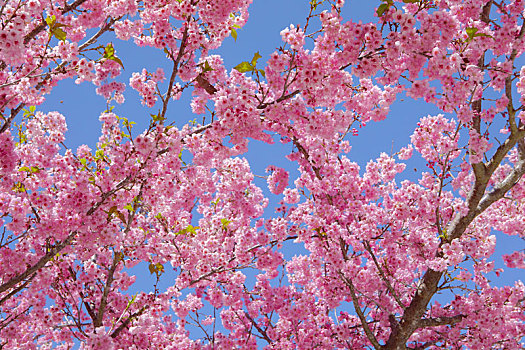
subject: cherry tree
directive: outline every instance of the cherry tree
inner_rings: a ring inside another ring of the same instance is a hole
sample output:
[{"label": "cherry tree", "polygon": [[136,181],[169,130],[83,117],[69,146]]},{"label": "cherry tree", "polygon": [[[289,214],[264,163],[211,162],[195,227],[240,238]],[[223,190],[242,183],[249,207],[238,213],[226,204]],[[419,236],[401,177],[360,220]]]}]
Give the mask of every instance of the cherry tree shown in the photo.
[{"label": "cherry tree", "polygon": [[[343,17],[344,0],[315,0],[303,3],[310,11],[303,23],[282,30],[282,44],[265,63],[259,55],[230,68],[212,51],[246,24],[251,0],[1,0],[0,5],[0,227],[0,349],[259,349],[520,349],[525,332],[525,285],[520,281],[499,288],[492,280],[514,268],[525,268],[524,248],[507,246],[503,256],[493,255],[501,235],[525,236],[525,69],[516,63],[525,50],[524,0],[378,0],[374,23],[356,23]],[[95,150],[83,145],[74,150],[65,148],[66,117],[58,112],[42,113],[38,107],[63,79],[92,83],[97,93],[107,99],[108,109],[100,114],[101,134]],[[389,107],[401,97],[424,100],[442,110],[439,115],[421,116],[407,145],[391,155],[384,153],[361,169],[348,155],[359,129],[389,117]],[[113,43],[100,44],[104,38],[116,38],[163,51],[172,69],[133,72],[128,85],[118,81],[126,61]],[[272,164],[265,174],[254,174],[244,156],[252,139],[271,144],[278,139],[290,150],[287,158],[296,165],[297,174]],[[152,112],[149,116],[116,114],[126,88],[133,88]],[[193,93],[191,108],[204,122],[179,125],[173,115],[182,93]],[[158,282],[149,289],[133,294],[128,289],[136,286],[133,269],[144,265]],[[417,178],[405,168],[410,156],[425,159],[426,169]],[[151,118],[148,129],[136,132],[132,119]],[[256,185],[256,176],[265,175],[269,192]],[[280,201],[275,211],[268,208],[269,195]],[[494,260],[503,258],[506,268],[496,269]],[[289,258],[295,246],[303,253]]]}]

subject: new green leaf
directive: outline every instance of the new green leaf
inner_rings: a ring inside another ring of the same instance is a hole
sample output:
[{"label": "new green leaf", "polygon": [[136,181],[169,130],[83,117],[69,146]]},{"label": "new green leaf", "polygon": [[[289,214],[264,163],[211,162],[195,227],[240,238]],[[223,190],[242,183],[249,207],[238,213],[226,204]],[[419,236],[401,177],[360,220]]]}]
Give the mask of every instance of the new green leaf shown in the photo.
[{"label": "new green leaf", "polygon": [[223,229],[226,230],[228,227],[229,223],[231,223],[231,221],[227,219],[223,218],[222,220],[221,218],[221,224]]},{"label": "new green leaf", "polygon": [[252,71],[256,68],[248,62],[244,61],[233,68],[242,73]]},{"label": "new green leaf", "polygon": [[124,66],[121,60],[115,54],[115,50],[112,44],[113,43],[108,43],[104,49],[104,51],[103,58],[111,60],[117,62],[123,69],[124,67]]},{"label": "new green leaf", "polygon": [[258,60],[259,59],[262,57],[259,53],[260,52],[256,52],[250,63],[253,67],[255,67]]},{"label": "new green leaf", "polygon": [[164,273],[164,266],[160,263],[155,263],[157,264],[150,263],[149,266],[149,270],[151,274],[155,273],[158,277],[159,276],[163,273]]},{"label": "new green leaf", "polygon": [[390,5],[387,3],[383,3],[378,7],[376,12],[378,16],[378,17],[382,17],[385,12],[389,9]]},{"label": "new green leaf", "polygon": [[478,30],[478,28],[470,27],[468,28],[466,28],[466,32],[470,40],[472,40],[473,39],[475,35]]}]

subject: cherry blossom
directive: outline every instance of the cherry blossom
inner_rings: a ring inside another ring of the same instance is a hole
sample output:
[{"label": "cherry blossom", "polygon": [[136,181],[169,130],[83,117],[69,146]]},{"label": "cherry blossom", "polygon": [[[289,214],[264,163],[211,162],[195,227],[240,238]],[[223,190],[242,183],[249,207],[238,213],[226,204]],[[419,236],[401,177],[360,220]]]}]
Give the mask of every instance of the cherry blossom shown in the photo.
[{"label": "cherry blossom", "polygon": [[[502,239],[525,239],[525,69],[519,66],[525,50],[524,0],[380,1],[370,24],[346,19],[345,0],[308,1],[306,21],[281,29],[282,45],[264,60],[259,55],[232,68],[214,51],[248,21],[251,0],[220,0],[135,1],[131,0],[19,1],[5,0],[0,10],[0,261],[0,348],[11,349],[311,349],[494,349],[522,349],[525,332],[525,285],[502,277],[525,267],[525,251],[517,244],[501,245]],[[68,79],[92,86],[109,106],[99,116],[101,134],[92,147],[66,148],[67,121],[75,117],[40,108],[59,81]],[[390,108],[404,99],[422,100],[440,110],[430,116],[408,107],[405,114],[419,118],[407,143],[359,165],[350,152],[360,129],[392,117]],[[162,52],[170,69],[145,68],[129,72],[119,40]],[[127,86],[150,112],[149,127],[136,131],[132,120],[118,114]],[[286,159],[275,159],[259,174],[248,159],[253,140],[287,149]],[[185,124],[170,116],[184,94],[192,94],[191,110],[199,118]],[[152,283],[145,286],[139,279],[149,273]],[[424,163],[414,173],[412,164]]]}]

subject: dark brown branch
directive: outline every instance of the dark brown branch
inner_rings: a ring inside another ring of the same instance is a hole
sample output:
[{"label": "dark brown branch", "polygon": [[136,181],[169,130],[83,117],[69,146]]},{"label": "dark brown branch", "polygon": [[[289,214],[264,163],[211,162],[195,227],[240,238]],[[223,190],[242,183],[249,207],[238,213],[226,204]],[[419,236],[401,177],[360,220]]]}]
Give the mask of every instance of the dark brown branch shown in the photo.
[{"label": "dark brown branch", "polygon": [[[54,245],[45,255],[41,257],[37,263],[27,269],[22,273],[12,278],[8,281],[0,285],[0,294],[12,288],[42,268],[61,251],[72,243],[75,237],[77,232],[73,231],[68,235],[66,239],[61,242]],[[123,180],[112,190],[107,192],[102,196],[101,200],[96,203],[88,210],[87,215],[90,216],[110,197],[119,190],[128,184],[132,177],[128,176]]]},{"label": "dark brown branch", "polygon": [[122,324],[112,332],[110,336],[113,338],[117,338],[120,333],[120,332],[128,326],[132,320],[138,317],[143,314],[147,307],[148,306],[143,306],[141,309],[134,313],[132,315],[122,322]]},{"label": "dark brown branch", "polygon": [[20,291],[26,287],[36,275],[37,274],[33,274],[22,284],[16,288],[14,289],[0,300],[0,305],[1,305],[7,300]]},{"label": "dark brown branch", "polygon": [[509,175],[505,179],[495,186],[494,186],[493,190],[485,195],[480,202],[475,212],[478,215],[482,213],[486,209],[493,203],[504,197],[504,196],[521,178],[525,173],[525,155],[520,152],[521,157],[519,161],[515,164],[513,169]]},{"label": "dark brown branch", "polygon": [[[515,113],[516,111],[513,105],[512,86],[512,70],[507,76],[505,80],[505,94],[508,100],[507,109],[509,116],[509,123],[511,132],[516,132],[517,128],[515,118]],[[521,41],[525,35],[525,20],[522,25],[516,41],[515,42],[517,43]],[[518,52],[517,49],[513,49],[509,58],[509,62],[511,62],[513,66],[515,60]]]},{"label": "dark brown branch", "polygon": [[434,327],[446,325],[453,325],[460,322],[465,316],[463,315],[455,315],[457,316],[445,317],[429,318],[425,319],[421,319],[419,322],[419,328]]},{"label": "dark brown branch", "polygon": [[[47,27],[47,23],[42,18],[42,22],[34,28],[24,37],[24,44],[26,45]],[[73,10],[74,10],[82,4],[88,0],[76,0],[70,4],[66,4],[66,6],[62,9],[61,14],[63,15]],[[7,66],[6,62],[1,61],[0,66],[0,70],[4,70]]]},{"label": "dark brown branch", "polygon": [[320,168],[314,165],[310,162],[310,157],[308,153],[304,147],[299,143],[296,137],[293,137],[292,140],[293,143],[298,149],[303,156],[305,160],[309,163],[314,172],[316,176],[319,180],[322,180],[323,178],[320,172]]},{"label": "dark brown branch", "polygon": [[405,306],[397,294],[395,290],[388,279],[387,280],[386,276],[380,266],[373,252],[369,243],[369,242],[365,241],[364,244],[365,248],[369,253],[370,254],[375,265],[378,270],[378,273],[386,285],[388,290],[392,295],[395,300],[402,309],[406,308],[405,307]]},{"label": "dark brown branch", "polygon": [[284,95],[273,101],[266,103],[262,103],[260,104],[255,108],[260,109],[264,109],[273,104],[282,102],[295,96],[300,93],[300,90],[296,90],[291,93]]},{"label": "dark brown branch", "polygon": [[251,323],[257,330],[261,335],[268,343],[268,344],[272,344],[272,341],[267,334],[266,331],[261,328],[245,310],[245,315]]},{"label": "dark brown branch", "polygon": [[183,55],[184,57],[185,50],[189,36],[188,32],[189,30],[189,23],[191,19],[191,16],[188,16],[188,19],[186,23],[186,27],[183,33],[180,46],[179,51],[173,65],[173,69],[170,78],[166,95],[163,99],[163,105],[162,110],[159,115],[162,118],[164,118],[167,111],[168,104],[170,99],[172,95],[172,91],[178,71],[180,62],[181,62]]},{"label": "dark brown branch", "polygon": [[355,288],[351,280],[344,275],[340,270],[339,272],[340,276],[349,289],[352,299],[353,304],[356,312],[357,313],[363,327],[365,333],[367,337],[374,347],[377,350],[381,349],[381,346],[375,336],[370,329],[367,320],[366,322],[366,317],[360,307],[359,304],[358,298],[355,292]]},{"label": "dark brown branch", "polygon": [[123,259],[122,253],[118,252],[114,254],[113,262],[108,272],[104,288],[96,318],[94,322],[94,327],[96,328],[102,326],[103,317],[107,303],[107,298],[113,282],[114,278],[114,274],[119,263]]}]

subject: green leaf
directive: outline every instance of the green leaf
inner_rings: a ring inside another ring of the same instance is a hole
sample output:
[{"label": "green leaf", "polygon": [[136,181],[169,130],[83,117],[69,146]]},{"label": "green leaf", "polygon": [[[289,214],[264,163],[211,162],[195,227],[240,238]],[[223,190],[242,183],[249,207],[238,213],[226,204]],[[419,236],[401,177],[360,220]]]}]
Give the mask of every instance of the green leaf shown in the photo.
[{"label": "green leaf", "polygon": [[36,110],[36,106],[29,106],[29,108],[27,109],[23,109],[24,114],[22,115],[25,117],[32,116],[34,115]]},{"label": "green leaf", "polygon": [[162,264],[158,263],[155,264],[151,263],[149,264],[149,268],[150,274],[156,273],[155,274],[158,276],[164,273],[164,267]]},{"label": "green leaf", "polygon": [[471,27],[467,27],[469,28],[466,28],[466,32],[470,40],[472,40],[473,39],[475,35],[478,30],[478,28]]},{"label": "green leaf", "polygon": [[196,229],[197,231],[199,228],[198,226],[194,227],[192,225],[188,225],[188,227],[177,232],[176,235],[184,235],[189,233],[193,235],[197,234],[196,233]]},{"label": "green leaf", "polygon": [[441,233],[438,237],[443,239],[444,240],[448,240],[447,230],[445,229],[443,229],[442,231],[442,235]]},{"label": "green leaf", "polygon": [[112,56],[114,57],[108,59],[112,60],[116,62],[124,69],[124,66],[120,58],[119,58],[115,56]]},{"label": "green leaf", "polygon": [[133,296],[129,301],[127,307],[128,308],[135,302],[136,296],[137,295],[133,295]]},{"label": "green leaf", "polygon": [[260,74],[264,77],[265,77],[265,71],[262,69],[260,69],[258,70]]},{"label": "green leaf", "polygon": [[56,16],[54,15],[52,16],[48,16],[45,20],[45,21],[50,29],[50,33],[51,35],[56,37],[58,40],[65,41],[67,36],[65,31],[60,28],[63,27],[68,27],[70,26],[64,24],[58,23],[56,21]]},{"label": "green leaf", "polygon": [[389,9],[390,5],[391,4],[385,3],[383,3],[378,7],[376,12],[378,16],[378,17],[382,17],[385,12]]},{"label": "green leaf", "polygon": [[12,188],[13,191],[16,192],[25,192],[26,190],[25,186],[20,182],[16,182]]},{"label": "green leaf", "polygon": [[252,71],[256,68],[248,62],[244,61],[246,62],[243,62],[234,67],[234,69],[242,73]]},{"label": "green leaf", "polygon": [[124,66],[120,58],[118,58],[115,54],[115,50],[112,43],[108,43],[104,49],[104,51],[103,58],[111,60],[117,62],[123,69],[124,67]]},{"label": "green leaf", "polygon": [[88,161],[84,158],[80,158],[80,160],[79,160],[82,165],[85,166],[86,166],[87,162]]},{"label": "green leaf", "polygon": [[150,117],[151,115],[153,121],[156,122],[164,121],[166,118],[159,115],[160,113],[158,114],[150,114]]},{"label": "green leaf", "polygon": [[316,10],[316,8],[318,5],[318,4],[317,0],[311,0],[309,3],[313,10]]},{"label": "green leaf", "polygon": [[54,15],[50,16],[47,16],[45,20],[49,27],[53,27],[55,25],[56,21],[56,16]]},{"label": "green leaf", "polygon": [[103,58],[111,59],[114,55],[115,51],[113,46],[112,43],[108,43],[104,50]]},{"label": "green leaf", "polygon": [[235,42],[236,40],[238,35],[237,34],[237,30],[236,32],[235,28],[231,28],[231,35],[234,39]]},{"label": "green leaf", "polygon": [[104,151],[101,149],[100,149],[95,152],[95,160],[99,160],[104,158]]},{"label": "green leaf", "polygon": [[23,166],[19,168],[19,171],[24,172],[35,173],[39,173],[40,171],[41,170],[37,167],[33,166],[29,167],[27,166]]},{"label": "green leaf", "polygon": [[492,38],[494,37],[488,34],[482,33],[477,33],[473,36],[476,37],[488,37]]},{"label": "green leaf", "polygon": [[130,212],[134,211],[133,206],[130,204],[128,204],[123,208],[129,210]]},{"label": "green leaf", "polygon": [[259,53],[260,52],[256,52],[250,63],[251,63],[251,65],[255,67],[258,60],[259,59],[262,57]]},{"label": "green leaf", "polygon": [[51,33],[59,40],[64,41],[66,40],[66,36],[67,36],[65,32],[60,28],[56,26],[55,27],[51,29]]},{"label": "green leaf", "polygon": [[227,219],[223,218],[222,220],[221,218],[221,223],[223,230],[226,230],[229,224],[230,222],[231,224],[231,221]]},{"label": "green leaf", "polygon": [[193,234],[191,235],[195,235],[196,234],[196,230],[200,229],[199,228],[198,226],[194,227],[191,225],[189,225],[187,229],[188,233]]},{"label": "green leaf", "polygon": [[208,61],[206,60],[203,65],[202,68],[202,72],[204,73],[209,71],[213,71],[215,69],[211,68],[211,67]]}]

